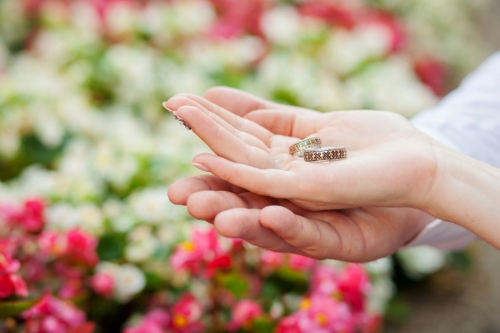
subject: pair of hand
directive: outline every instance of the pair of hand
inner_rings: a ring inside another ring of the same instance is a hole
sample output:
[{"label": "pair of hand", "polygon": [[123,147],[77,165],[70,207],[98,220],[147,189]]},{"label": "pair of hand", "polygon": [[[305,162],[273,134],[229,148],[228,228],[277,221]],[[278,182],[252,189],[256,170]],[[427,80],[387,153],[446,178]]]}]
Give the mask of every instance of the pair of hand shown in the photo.
[{"label": "pair of hand", "polygon": [[[437,172],[432,146],[432,140],[421,133],[402,117],[389,112],[355,111],[324,114],[304,109],[275,104],[230,88],[213,88],[206,93],[205,98],[188,94],[177,95],[164,104],[188,122],[196,134],[209,145],[216,155],[202,154],[195,157],[192,164],[213,174],[183,179],[170,186],[169,197],[173,203],[187,206],[192,216],[212,223],[223,236],[245,239],[252,244],[274,251],[296,253],[320,259],[331,258],[348,261],[370,261],[393,253],[419,232],[432,218],[419,209],[385,207],[424,207]],[[346,160],[318,164],[306,162],[288,154],[289,146],[308,136],[320,136],[324,146],[345,146],[349,154]]]}]

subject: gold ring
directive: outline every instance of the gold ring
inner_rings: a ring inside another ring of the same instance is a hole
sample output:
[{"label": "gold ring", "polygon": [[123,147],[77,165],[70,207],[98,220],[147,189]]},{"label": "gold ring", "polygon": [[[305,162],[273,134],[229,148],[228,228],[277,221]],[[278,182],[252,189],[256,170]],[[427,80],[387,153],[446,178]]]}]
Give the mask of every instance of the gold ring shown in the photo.
[{"label": "gold ring", "polygon": [[308,149],[304,151],[304,161],[309,162],[327,162],[335,160],[345,159],[347,156],[347,152],[345,147],[324,147],[326,148],[312,149]]},{"label": "gold ring", "polygon": [[312,137],[303,140],[290,146],[289,151],[290,154],[292,155],[301,157],[304,156],[304,152],[306,149],[313,148],[321,148],[322,144],[321,139],[318,137]]}]

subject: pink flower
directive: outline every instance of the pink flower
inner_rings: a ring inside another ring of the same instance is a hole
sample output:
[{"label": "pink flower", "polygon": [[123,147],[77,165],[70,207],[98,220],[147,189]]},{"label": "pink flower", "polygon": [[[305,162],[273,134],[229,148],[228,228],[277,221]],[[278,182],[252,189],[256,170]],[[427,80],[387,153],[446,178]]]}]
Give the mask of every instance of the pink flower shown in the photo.
[{"label": "pink flower", "polygon": [[23,207],[17,207],[13,205],[6,205],[0,206],[0,212],[9,224],[14,225],[14,226],[19,225],[23,227],[26,231],[35,233],[40,231],[44,228],[45,224],[44,213],[45,205],[42,199],[30,199],[25,201]]},{"label": "pink flower", "polygon": [[266,250],[261,253],[261,259],[262,265],[267,267],[274,268],[278,268],[280,267],[284,264],[285,254]]},{"label": "pink flower", "polygon": [[277,328],[278,333],[328,333],[355,333],[355,327],[351,314],[347,305],[339,302],[330,297],[321,295],[314,295],[303,300],[301,304],[301,309],[297,312],[288,317],[284,318],[279,324]]},{"label": "pink flower", "polygon": [[295,313],[291,315],[282,319],[279,323],[276,329],[276,333],[308,333],[305,331],[303,331],[300,325],[300,318],[305,316],[301,313]]},{"label": "pink flower", "polygon": [[63,255],[66,250],[67,246],[67,240],[63,234],[52,231],[45,231],[41,234],[40,234],[37,241],[40,248],[40,251],[43,256],[50,256],[52,255],[57,257]]},{"label": "pink flower", "polygon": [[311,284],[313,293],[320,293],[326,295],[332,295],[338,291],[338,286],[337,282],[338,278],[338,273],[333,267],[324,265],[319,265],[315,270],[313,274]]},{"label": "pink flower", "polygon": [[250,328],[254,319],[264,314],[262,307],[259,303],[251,300],[240,300],[234,307],[232,313],[232,319],[228,327],[230,331],[235,331],[242,327],[246,328]]},{"label": "pink flower", "polygon": [[54,263],[53,271],[58,275],[58,276],[63,277],[66,279],[82,279],[83,277],[86,273],[86,269],[84,267],[78,266],[73,266],[64,261],[60,260]]},{"label": "pink flower", "polygon": [[175,270],[187,270],[193,273],[197,273],[201,271],[203,260],[203,253],[200,251],[198,251],[196,245],[192,242],[184,242],[177,246],[175,251],[172,255],[170,259],[171,264]]},{"label": "pink flower", "polygon": [[309,270],[315,266],[317,262],[316,260],[311,258],[299,255],[294,254],[290,254],[290,267],[295,270],[301,271],[305,271]]},{"label": "pink flower", "polygon": [[300,12],[305,16],[313,17],[324,20],[326,22],[331,25],[341,27],[348,29],[352,28],[356,25],[357,21],[354,12],[350,9],[340,4],[324,1],[312,1],[306,3],[300,7]]},{"label": "pink flower", "polygon": [[205,272],[205,276],[208,278],[212,278],[214,276],[217,269],[229,269],[232,265],[232,260],[230,256],[226,254],[223,254],[211,260],[207,263],[207,267]]},{"label": "pink flower", "polygon": [[28,294],[28,290],[25,282],[20,276],[16,274],[20,267],[20,263],[16,260],[11,259],[9,256],[5,255],[0,252],[0,298],[5,298],[15,294],[19,296],[26,297]]},{"label": "pink flower", "polygon": [[98,294],[102,295],[106,297],[110,297],[112,294],[114,290],[115,282],[113,278],[110,274],[103,273],[99,273],[95,275],[94,275],[91,280],[91,285],[94,291]]},{"label": "pink flower", "polygon": [[96,251],[98,243],[98,241],[95,237],[84,231],[79,229],[75,229],[68,232],[67,237],[67,245],[66,249],[65,254],[71,261],[78,263],[82,263],[92,267],[97,263],[99,259]]},{"label": "pink flower", "polygon": [[447,66],[442,62],[437,59],[430,57],[418,60],[415,64],[415,71],[422,82],[431,88],[434,93],[438,96],[444,96],[448,90],[447,87],[447,79],[448,75]]},{"label": "pink flower", "polygon": [[201,322],[201,318],[203,313],[203,309],[201,305],[190,293],[182,295],[180,299],[173,307],[171,312],[172,314],[171,328],[172,328],[177,332],[187,333],[191,333],[204,332],[205,330],[204,326]]},{"label": "pink flower", "polygon": [[147,314],[139,325],[135,327],[125,329],[124,333],[167,333],[167,328],[171,321],[170,315],[167,311],[160,309],[155,309]]},{"label": "pink flower", "polygon": [[93,0],[94,6],[104,25],[108,24],[106,23],[107,20],[110,13],[116,6],[128,6],[126,5],[133,6],[139,4],[139,1],[135,0]]},{"label": "pink flower", "polygon": [[379,25],[385,27],[389,31],[391,38],[391,52],[394,53],[402,50],[407,43],[408,37],[406,31],[402,22],[398,18],[391,14],[387,12],[380,11],[376,11],[368,14],[363,20],[363,22],[367,22],[368,24],[372,24]]},{"label": "pink flower", "polygon": [[60,290],[58,294],[60,298],[65,299],[70,299],[82,294],[83,292],[83,284],[81,279],[71,279],[64,282],[64,283]]},{"label": "pink flower", "polygon": [[[232,261],[228,254],[223,251],[218,239],[216,229],[212,228],[205,232],[196,229],[194,232],[192,241],[181,243],[176,249],[170,260],[174,269],[182,270],[186,270],[194,274],[199,274],[203,273],[204,277],[210,278],[214,275],[216,270],[220,268],[226,269],[231,267]],[[204,273],[201,269],[205,269]]]},{"label": "pink flower", "polygon": [[65,333],[85,323],[86,319],[85,313],[76,308],[73,304],[64,302],[56,298],[49,294],[47,294],[33,307],[27,311],[25,311],[22,315],[26,320],[26,333]]},{"label": "pink flower", "polygon": [[14,294],[24,297],[28,296],[28,290],[25,282],[19,275],[15,274],[5,274],[0,276],[0,298],[5,298],[10,296]]},{"label": "pink flower", "polygon": [[21,222],[27,231],[32,232],[37,232],[43,229],[45,225],[44,213],[45,207],[44,202],[40,199],[33,199],[25,201],[23,215]]},{"label": "pink flower", "polygon": [[232,38],[241,36],[243,34],[247,33],[261,36],[262,34],[259,23],[260,22],[260,18],[264,10],[264,0],[240,1],[242,0],[211,0],[215,7],[219,13],[219,19],[213,28],[210,34],[215,37],[226,38]]},{"label": "pink flower", "polygon": [[370,287],[371,287],[369,276],[363,267],[358,264],[349,264],[341,274],[338,281],[338,289],[342,294],[343,300],[349,304],[354,312],[358,312],[363,311],[365,304],[365,299]]}]

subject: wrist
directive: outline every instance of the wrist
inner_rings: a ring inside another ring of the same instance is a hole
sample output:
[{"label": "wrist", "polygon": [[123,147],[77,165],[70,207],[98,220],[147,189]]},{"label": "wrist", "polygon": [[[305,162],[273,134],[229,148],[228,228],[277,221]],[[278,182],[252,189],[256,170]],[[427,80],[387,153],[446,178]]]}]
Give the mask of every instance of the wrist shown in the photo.
[{"label": "wrist", "polygon": [[421,208],[433,216],[444,221],[452,222],[466,228],[497,247],[500,245],[500,239],[498,239],[498,216],[500,216],[500,170],[472,158],[466,155],[438,144],[435,148],[435,156],[437,156],[437,169],[433,184],[427,194],[426,198]]}]

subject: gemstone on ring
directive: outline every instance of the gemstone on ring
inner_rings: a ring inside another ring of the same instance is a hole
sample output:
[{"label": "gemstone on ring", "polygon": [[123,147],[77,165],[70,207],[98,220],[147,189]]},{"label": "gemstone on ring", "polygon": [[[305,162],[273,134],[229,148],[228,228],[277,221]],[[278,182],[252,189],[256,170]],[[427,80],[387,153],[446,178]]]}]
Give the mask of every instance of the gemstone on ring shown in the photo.
[{"label": "gemstone on ring", "polygon": [[310,137],[312,138],[307,138],[292,145],[289,149],[289,153],[292,155],[296,156],[301,157],[304,155],[304,151],[307,149],[312,148],[321,148],[322,144],[321,139],[318,137]]},{"label": "gemstone on ring", "polygon": [[325,147],[323,148],[309,148],[304,151],[304,161],[309,162],[329,162],[329,161],[345,159],[347,156],[347,152],[345,147]]}]

